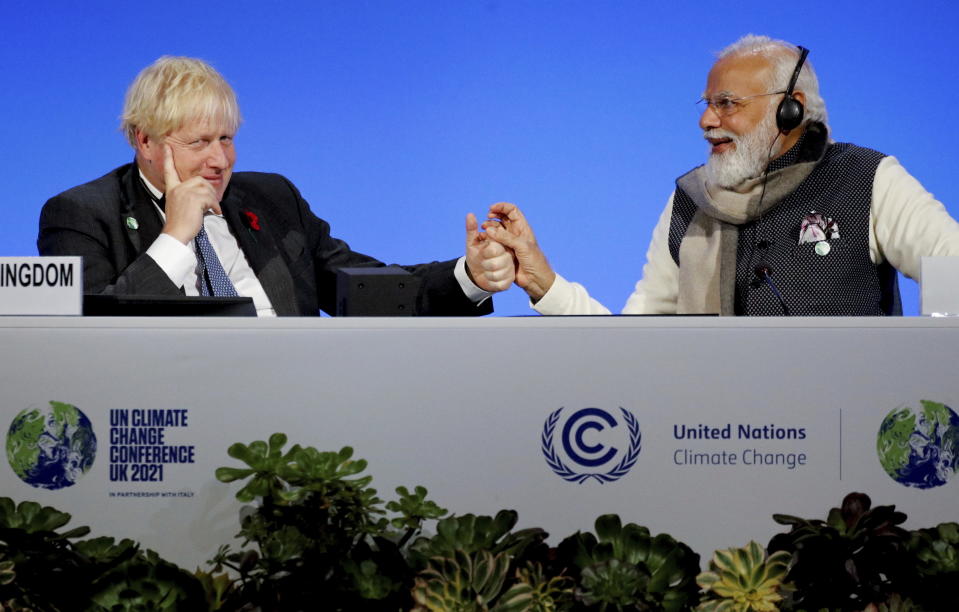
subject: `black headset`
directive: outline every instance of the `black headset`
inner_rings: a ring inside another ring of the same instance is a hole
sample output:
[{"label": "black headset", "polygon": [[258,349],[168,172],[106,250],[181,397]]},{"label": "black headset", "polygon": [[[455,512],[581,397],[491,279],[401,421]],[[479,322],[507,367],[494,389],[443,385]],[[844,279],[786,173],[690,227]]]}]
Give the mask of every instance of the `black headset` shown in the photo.
[{"label": "black headset", "polygon": [[806,58],[809,52],[806,48],[799,46],[800,56],[791,79],[785,93],[784,99],[780,103],[776,112],[776,121],[779,132],[786,133],[800,125],[804,115],[804,108],[801,102],[793,97],[793,91]]}]

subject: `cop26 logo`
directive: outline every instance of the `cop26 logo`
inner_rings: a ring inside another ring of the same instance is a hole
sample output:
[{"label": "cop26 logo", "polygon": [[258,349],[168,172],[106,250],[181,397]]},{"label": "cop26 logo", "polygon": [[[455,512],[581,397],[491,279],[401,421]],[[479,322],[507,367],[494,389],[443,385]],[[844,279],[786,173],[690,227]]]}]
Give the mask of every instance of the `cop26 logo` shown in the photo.
[{"label": "cop26 logo", "polygon": [[[619,409],[622,422],[618,422],[616,416],[605,410],[593,407],[582,408],[568,416],[560,429],[559,442],[562,452],[558,451],[554,439],[564,408],[560,407],[549,415],[545,422],[541,437],[542,449],[547,465],[558,475],[568,481],[581,484],[590,479],[594,479],[601,483],[615,481],[627,474],[637,461],[641,448],[641,434],[638,421],[632,413],[621,407]],[[622,440],[615,444],[603,444],[614,440]],[[568,464],[574,464],[579,468],[575,469]]]}]

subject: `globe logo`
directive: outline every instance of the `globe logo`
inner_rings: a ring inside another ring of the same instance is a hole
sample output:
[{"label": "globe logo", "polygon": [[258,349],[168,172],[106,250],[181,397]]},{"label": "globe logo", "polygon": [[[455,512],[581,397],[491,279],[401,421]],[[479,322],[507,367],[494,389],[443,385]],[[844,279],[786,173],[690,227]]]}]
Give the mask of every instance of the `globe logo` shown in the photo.
[{"label": "globe logo", "polygon": [[38,407],[32,406],[19,413],[14,419],[9,429],[6,442],[7,457],[12,469],[21,480],[37,488],[55,490],[74,485],[92,466],[96,455],[97,442],[91,423],[85,414],[76,407],[66,403],[50,401],[48,406]]},{"label": "globe logo", "polygon": [[943,486],[959,469],[959,415],[944,404],[920,399],[920,408],[902,407],[892,410],[884,419],[878,432],[877,449],[880,462],[885,471],[896,481],[906,486],[925,489]]}]

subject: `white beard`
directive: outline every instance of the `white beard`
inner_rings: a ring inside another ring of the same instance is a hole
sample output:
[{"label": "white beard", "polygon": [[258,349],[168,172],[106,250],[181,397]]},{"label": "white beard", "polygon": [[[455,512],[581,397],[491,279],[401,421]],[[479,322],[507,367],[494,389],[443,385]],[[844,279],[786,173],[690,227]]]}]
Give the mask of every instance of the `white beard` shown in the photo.
[{"label": "white beard", "polygon": [[710,154],[705,167],[707,184],[728,189],[733,188],[747,180],[760,176],[768,163],[773,143],[778,136],[774,113],[767,113],[763,121],[747,134],[738,136],[726,130],[718,129],[710,130],[704,133],[705,138],[730,138],[736,146],[733,150],[722,153]]}]

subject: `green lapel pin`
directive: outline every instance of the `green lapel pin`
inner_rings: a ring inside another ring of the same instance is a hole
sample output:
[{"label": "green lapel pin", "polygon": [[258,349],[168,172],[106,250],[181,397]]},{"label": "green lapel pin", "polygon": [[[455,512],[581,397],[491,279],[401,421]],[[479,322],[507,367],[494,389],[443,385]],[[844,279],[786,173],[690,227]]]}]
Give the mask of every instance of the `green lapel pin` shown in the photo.
[{"label": "green lapel pin", "polygon": [[134,230],[138,230],[139,224],[135,217],[130,216],[125,219],[127,228]]}]

